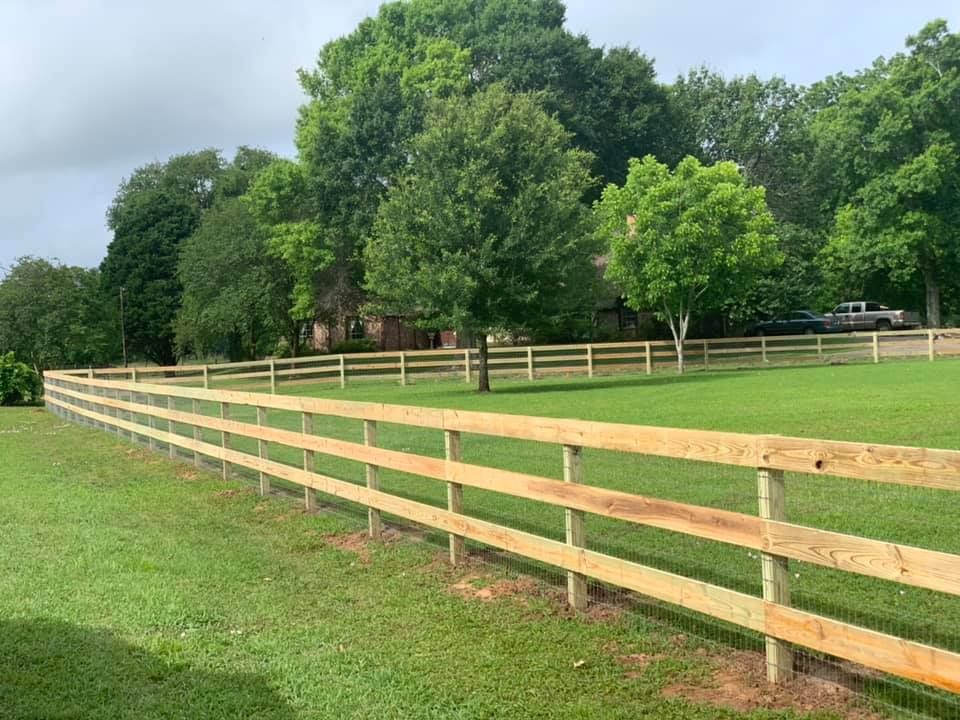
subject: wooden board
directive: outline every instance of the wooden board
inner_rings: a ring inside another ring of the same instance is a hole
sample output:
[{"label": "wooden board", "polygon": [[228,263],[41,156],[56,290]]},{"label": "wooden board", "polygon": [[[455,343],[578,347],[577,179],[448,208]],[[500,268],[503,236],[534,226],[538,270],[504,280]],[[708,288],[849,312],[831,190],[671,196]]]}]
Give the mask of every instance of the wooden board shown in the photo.
[{"label": "wooden board", "polygon": [[[777,436],[678,429],[611,423],[360,402],[157,385],[137,383],[138,392],[321,414],[520,439],[748,467],[766,467],[794,472],[842,477],[960,491],[960,451],[869,444]],[[63,376],[67,382],[85,387],[130,388],[127,382]]]},{"label": "wooden board", "polygon": [[[567,483],[534,475],[374,447],[368,445],[161,408],[152,408],[153,417],[258,440],[265,440],[305,451],[315,452],[437,480],[446,481],[544,503],[744,547],[828,567],[938,591],[960,595],[960,556],[769,520],[750,515],[647,497],[587,485]],[[97,398],[103,406],[138,413],[144,407],[113,398]],[[83,393],[57,388],[64,396],[83,399]]]}]

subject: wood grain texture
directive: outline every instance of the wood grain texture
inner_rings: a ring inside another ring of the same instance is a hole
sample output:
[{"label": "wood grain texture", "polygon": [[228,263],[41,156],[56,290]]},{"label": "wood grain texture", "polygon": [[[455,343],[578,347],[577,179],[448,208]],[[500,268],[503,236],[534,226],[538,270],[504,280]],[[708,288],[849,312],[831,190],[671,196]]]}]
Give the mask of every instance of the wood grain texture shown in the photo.
[{"label": "wood grain texture", "polygon": [[879,670],[956,693],[960,691],[960,654],[921,644],[772,603],[764,602],[765,633],[794,643]]}]

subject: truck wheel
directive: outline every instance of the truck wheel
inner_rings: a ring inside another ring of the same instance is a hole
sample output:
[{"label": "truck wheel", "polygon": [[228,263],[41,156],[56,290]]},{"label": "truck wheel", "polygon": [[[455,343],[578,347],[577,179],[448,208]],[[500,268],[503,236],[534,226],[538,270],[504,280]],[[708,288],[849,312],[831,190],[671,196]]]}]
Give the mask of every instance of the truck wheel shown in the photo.
[{"label": "truck wheel", "polygon": [[892,328],[890,321],[885,319],[881,319],[876,322],[876,331],[890,331]]}]

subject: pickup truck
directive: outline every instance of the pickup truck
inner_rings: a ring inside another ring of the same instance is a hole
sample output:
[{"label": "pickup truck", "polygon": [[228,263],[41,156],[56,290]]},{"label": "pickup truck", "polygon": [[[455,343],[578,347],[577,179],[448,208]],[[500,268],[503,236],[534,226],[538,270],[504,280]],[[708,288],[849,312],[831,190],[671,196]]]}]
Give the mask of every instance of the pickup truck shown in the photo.
[{"label": "pickup truck", "polygon": [[827,317],[833,317],[836,325],[843,331],[866,330],[884,331],[894,329],[906,329],[919,328],[922,324],[918,313],[901,310],[891,310],[887,307],[876,302],[854,301],[842,303],[835,308],[831,313],[826,313]]}]

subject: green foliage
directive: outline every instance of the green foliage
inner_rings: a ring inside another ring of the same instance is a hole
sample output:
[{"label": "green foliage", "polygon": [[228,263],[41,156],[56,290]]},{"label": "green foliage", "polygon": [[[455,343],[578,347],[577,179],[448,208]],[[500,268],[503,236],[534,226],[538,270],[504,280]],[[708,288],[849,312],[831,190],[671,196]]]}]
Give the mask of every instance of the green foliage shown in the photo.
[{"label": "green foliage", "polygon": [[594,170],[613,179],[621,178],[627,157],[655,151],[673,159],[666,92],[656,81],[651,61],[624,47],[607,53],[563,28],[565,10],[561,1],[490,0],[415,0],[383,4],[376,16],[362,21],[353,32],[324,46],[314,69],[300,72],[300,81],[311,100],[301,108],[296,135],[298,162],[279,169],[251,192],[256,218],[269,226],[274,249],[288,263],[297,279],[294,313],[303,318],[315,316],[329,323],[341,323],[362,303],[363,250],[386,192],[407,172],[415,136],[423,129],[429,105],[439,99],[467,96],[496,84],[516,93],[538,92],[544,108],[573,133],[573,144],[594,154]]},{"label": "green foliage", "polygon": [[32,404],[38,403],[42,394],[42,383],[39,375],[35,370],[24,363],[17,361],[13,352],[8,352],[0,355],[0,406]]},{"label": "green foliage", "polygon": [[331,350],[331,354],[341,354],[358,353],[373,352],[377,350],[375,343],[369,338],[354,339],[344,340],[334,344]]},{"label": "green foliage", "polygon": [[181,244],[177,276],[183,288],[183,297],[176,321],[176,339],[181,353],[192,352],[202,355],[223,351],[233,361],[261,357],[273,349],[279,335],[292,336],[295,344],[299,339],[298,326],[288,314],[292,282],[281,262],[269,253],[265,236],[239,198],[231,198],[218,203],[205,214],[198,230]]},{"label": "green foliage", "polygon": [[749,187],[733,162],[723,162],[707,167],[691,156],[683,159],[674,172],[651,157],[632,161],[624,187],[608,186],[596,208],[601,237],[610,242],[610,258],[606,276],[623,290],[628,304],[635,309],[657,308],[669,324],[677,346],[679,372],[683,371],[682,343],[687,334],[691,312],[722,308],[743,294],[759,274],[783,262],[773,232],[775,223],[765,204],[763,187]]},{"label": "green foliage", "polygon": [[810,93],[777,77],[765,81],[754,75],[729,79],[701,67],[676,80],[670,89],[681,145],[705,163],[735,161],[749,184],[765,187],[767,204],[778,225],[776,233],[785,260],[783,266],[759,276],[756,283],[741,296],[732,299],[725,309],[725,319],[737,326],[748,320],[818,303],[823,279],[820,264],[814,260],[825,242],[832,216],[830,175],[821,164],[814,163],[815,147],[809,124],[822,103],[820,91]]},{"label": "green foliage", "polygon": [[822,155],[830,158],[842,201],[830,241],[822,256],[833,287],[862,291],[881,277],[891,289],[925,284],[927,321],[934,326],[940,323],[941,292],[957,286],[960,269],[960,208],[955,200],[960,181],[960,57],[960,36],[948,32],[945,21],[935,21],[907,41],[909,52],[899,54],[888,60],[878,60],[872,68],[841,84],[834,102],[817,116],[814,126]]},{"label": "green foliage", "polygon": [[480,337],[481,360],[480,387],[485,390],[486,334],[499,331],[524,332],[548,326],[557,318],[590,312],[594,273],[592,258],[595,247],[586,226],[589,214],[582,198],[591,184],[589,155],[569,147],[569,134],[542,110],[536,98],[528,95],[515,96],[497,86],[468,98],[453,98],[434,104],[423,133],[412,142],[410,172],[393,186],[380,210],[365,257],[367,285],[381,310],[414,318],[424,328],[451,327]]},{"label": "green foliage", "polygon": [[108,225],[114,235],[101,266],[104,292],[114,297],[124,288],[126,299],[125,325],[129,352],[143,356],[163,366],[176,362],[174,324],[182,290],[176,272],[180,243],[195,231],[205,210],[213,203],[215,182],[224,167],[218,151],[206,150],[196,153],[171,157],[166,163],[154,163],[137,169],[131,177],[123,182],[108,213]]},{"label": "green foliage", "polygon": [[100,273],[96,270],[74,267],[31,257],[24,257],[17,260],[0,283],[0,351],[12,351],[40,372],[46,369],[62,367],[82,367],[105,364],[120,353],[119,324],[117,320],[116,299],[112,304],[100,294]]},{"label": "green foliage", "polygon": [[183,290],[178,272],[181,243],[199,229],[206,213],[213,207],[245,192],[256,175],[274,159],[265,151],[241,147],[232,162],[226,163],[215,149],[171,157],[166,163],[155,163],[139,168],[122,184],[108,213],[108,224],[114,236],[101,267],[105,294],[114,298],[123,287],[127,301],[125,322],[129,351],[162,365],[174,364],[177,356],[176,323]]}]

